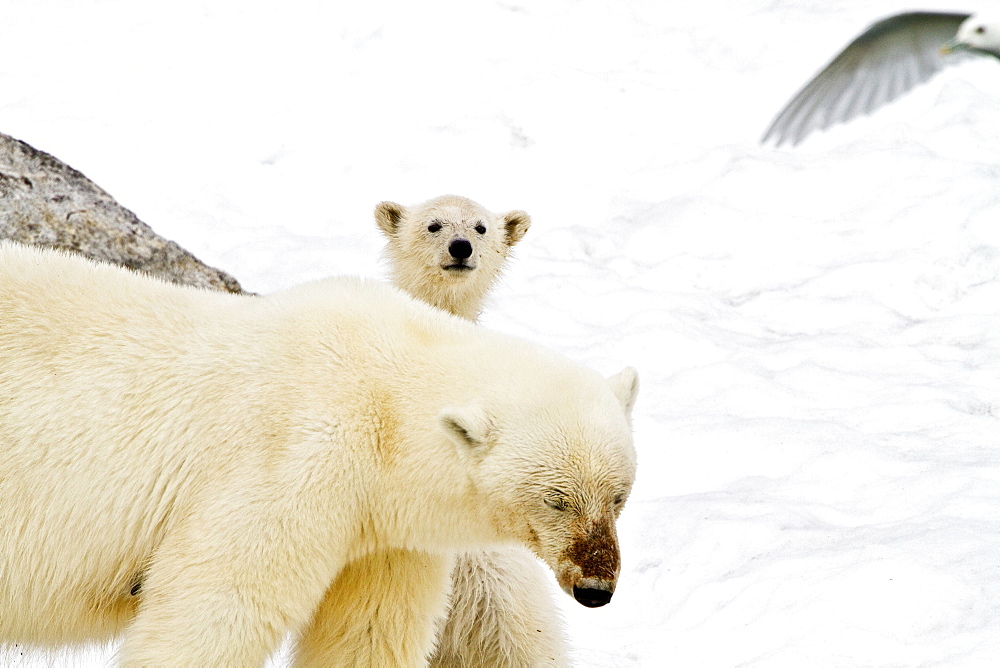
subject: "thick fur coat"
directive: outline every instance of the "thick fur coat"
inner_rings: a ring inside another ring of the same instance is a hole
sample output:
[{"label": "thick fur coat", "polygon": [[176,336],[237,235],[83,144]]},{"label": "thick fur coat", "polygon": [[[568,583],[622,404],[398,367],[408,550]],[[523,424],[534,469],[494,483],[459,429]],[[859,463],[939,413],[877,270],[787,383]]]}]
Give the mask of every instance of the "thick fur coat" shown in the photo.
[{"label": "thick fur coat", "polygon": [[[430,664],[438,668],[489,666],[497,668],[559,668],[570,665],[568,645],[559,610],[548,592],[547,574],[534,557],[522,547],[463,553],[457,558],[452,574],[452,591],[446,616]],[[495,215],[468,198],[448,194],[411,207],[385,201],[376,207],[375,220],[388,241],[384,252],[397,285],[419,299],[463,318],[476,320],[490,291],[500,278],[513,245],[521,240],[530,226],[530,217],[521,210]],[[452,256],[471,253],[467,260]]]},{"label": "thick fur coat", "polygon": [[633,482],[635,463],[629,420],[638,382],[630,368],[608,380],[536,345],[484,331],[374,282],[333,278],[260,299],[177,287],[75,257],[3,243],[0,251],[0,642],[50,646],[124,636],[120,660],[127,666],[195,665],[230,666],[261,665],[290,630],[295,637],[297,665],[422,666],[433,649],[435,626],[445,609],[454,552],[520,543],[548,563],[564,591],[586,604],[611,596],[620,567],[614,522]]}]

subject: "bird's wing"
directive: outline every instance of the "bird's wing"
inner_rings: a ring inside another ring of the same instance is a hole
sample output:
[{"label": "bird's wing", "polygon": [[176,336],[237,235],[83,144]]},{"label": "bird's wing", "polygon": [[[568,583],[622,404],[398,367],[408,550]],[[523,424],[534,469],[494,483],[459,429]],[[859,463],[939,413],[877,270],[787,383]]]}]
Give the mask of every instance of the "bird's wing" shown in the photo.
[{"label": "bird's wing", "polygon": [[953,38],[962,22],[971,15],[956,13],[910,12],[888,17],[871,25],[798,92],[777,116],[763,137],[763,143],[773,138],[778,146],[786,141],[796,145],[813,131],[869,113],[878,107],[895,99],[918,84],[926,81],[948,64],[959,61],[962,57],[942,56],[938,49],[947,41]]}]

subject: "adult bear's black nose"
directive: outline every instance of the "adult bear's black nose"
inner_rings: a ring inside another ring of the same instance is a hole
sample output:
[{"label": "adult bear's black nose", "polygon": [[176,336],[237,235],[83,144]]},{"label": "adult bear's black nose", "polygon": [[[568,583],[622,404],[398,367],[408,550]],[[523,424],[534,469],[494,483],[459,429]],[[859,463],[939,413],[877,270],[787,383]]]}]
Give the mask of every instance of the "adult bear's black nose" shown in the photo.
[{"label": "adult bear's black nose", "polygon": [[573,595],[576,600],[583,605],[591,608],[600,607],[606,604],[611,600],[612,592],[606,589],[582,588],[573,586]]},{"label": "adult bear's black nose", "polygon": [[457,239],[452,241],[448,249],[451,256],[456,259],[461,260],[469,258],[472,254],[472,245],[468,240],[462,239]]}]

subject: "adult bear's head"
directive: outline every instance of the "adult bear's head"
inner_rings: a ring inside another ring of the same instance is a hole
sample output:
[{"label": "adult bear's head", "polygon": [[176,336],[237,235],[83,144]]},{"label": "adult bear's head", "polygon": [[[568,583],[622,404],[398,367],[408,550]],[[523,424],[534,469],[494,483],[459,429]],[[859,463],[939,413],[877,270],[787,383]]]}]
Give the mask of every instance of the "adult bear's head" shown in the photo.
[{"label": "adult bear's head", "polygon": [[615,525],[635,478],[635,451],[632,443],[630,415],[638,390],[637,372],[629,368],[608,379],[570,374],[552,374],[533,387],[516,382],[517,396],[508,396],[501,402],[487,398],[459,407],[446,408],[439,415],[440,422],[472,464],[473,481],[485,500],[486,509],[501,535],[511,537],[532,549],[554,572],[561,588],[584,606],[597,607],[610,602],[620,571],[620,556]]}]

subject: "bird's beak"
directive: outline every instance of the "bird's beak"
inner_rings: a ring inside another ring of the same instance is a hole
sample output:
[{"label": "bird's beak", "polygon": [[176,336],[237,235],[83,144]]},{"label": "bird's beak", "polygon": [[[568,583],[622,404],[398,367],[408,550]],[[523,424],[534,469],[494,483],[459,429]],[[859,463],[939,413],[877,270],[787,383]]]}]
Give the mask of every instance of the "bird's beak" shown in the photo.
[{"label": "bird's beak", "polygon": [[939,48],[939,53],[942,55],[946,55],[958,51],[963,51],[968,49],[968,46],[956,39],[953,39],[943,44]]}]

